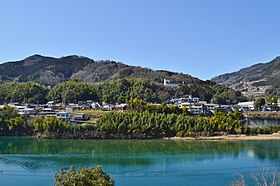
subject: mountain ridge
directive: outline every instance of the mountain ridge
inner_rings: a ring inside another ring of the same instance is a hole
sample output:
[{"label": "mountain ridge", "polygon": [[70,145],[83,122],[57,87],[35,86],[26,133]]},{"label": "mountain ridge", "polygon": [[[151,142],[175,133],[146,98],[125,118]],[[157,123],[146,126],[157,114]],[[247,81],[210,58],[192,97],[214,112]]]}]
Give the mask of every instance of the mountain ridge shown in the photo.
[{"label": "mountain ridge", "polygon": [[279,88],[280,86],[280,81],[279,83],[280,75],[280,57],[278,56],[269,62],[265,63],[258,63],[231,73],[226,73],[215,77],[211,79],[213,81],[219,84],[223,84],[230,87],[241,91],[245,94],[248,94],[263,95],[267,89],[272,88]]},{"label": "mountain ridge", "polygon": [[87,57],[75,55],[61,57],[59,58],[44,56],[37,54],[24,58],[23,60],[6,62],[0,64],[0,82],[10,82],[17,78],[20,82],[33,81],[40,83],[46,86],[54,86],[62,82],[69,80],[75,80],[88,83],[99,83],[103,81],[125,78],[145,78],[159,83],[163,82],[164,78],[170,79],[175,82],[181,82],[183,81],[187,84],[212,84],[208,81],[204,81],[186,74],[168,71],[166,70],[155,70],[138,66],[129,65],[119,62],[106,60],[96,61]]}]

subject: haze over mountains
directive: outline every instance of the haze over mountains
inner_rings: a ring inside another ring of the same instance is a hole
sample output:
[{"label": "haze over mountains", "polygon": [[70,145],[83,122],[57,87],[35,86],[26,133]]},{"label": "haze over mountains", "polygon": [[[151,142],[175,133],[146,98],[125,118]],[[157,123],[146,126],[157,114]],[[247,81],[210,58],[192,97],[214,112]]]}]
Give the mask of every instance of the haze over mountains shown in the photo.
[{"label": "haze over mountains", "polygon": [[254,95],[263,94],[269,88],[279,88],[280,86],[280,57],[277,57],[271,61],[267,63],[261,63],[254,65],[250,67],[244,68],[238,71],[232,73],[228,73],[214,77],[211,80],[217,83],[220,83],[240,91],[244,92],[248,94],[256,94]]},{"label": "haze over mountains", "polygon": [[162,70],[154,70],[137,66],[131,66],[121,63],[113,61],[95,61],[86,57],[76,56],[68,56],[59,58],[47,57],[39,55],[33,55],[23,60],[12,62],[7,62],[0,65],[0,82],[8,82],[18,78],[20,82],[31,81],[37,82],[47,86],[54,86],[62,82],[70,79],[88,83],[96,83],[108,80],[113,80],[123,78],[145,78],[159,83],[163,82],[164,78],[170,79],[175,82],[184,82],[187,84],[194,84],[198,85],[208,83],[199,79],[186,74],[178,73]]}]

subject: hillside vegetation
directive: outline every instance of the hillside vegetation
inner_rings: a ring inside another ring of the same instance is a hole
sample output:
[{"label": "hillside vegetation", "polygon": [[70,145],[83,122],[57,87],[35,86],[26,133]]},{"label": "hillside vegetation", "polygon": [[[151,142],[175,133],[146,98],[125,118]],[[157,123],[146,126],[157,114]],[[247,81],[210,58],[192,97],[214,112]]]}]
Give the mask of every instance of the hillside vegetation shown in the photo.
[{"label": "hillside vegetation", "polygon": [[34,55],[20,61],[12,62],[7,62],[0,65],[0,82],[8,82],[12,81],[16,78],[18,78],[19,82],[35,81],[46,86],[54,86],[62,82],[69,80],[75,80],[80,82],[93,83],[104,82],[102,81],[108,80],[108,81],[125,78],[144,78],[158,83],[162,83],[164,78],[169,79],[174,82],[184,82],[188,85],[202,85],[202,86],[211,84],[211,81],[203,81],[186,74],[172,72],[161,70],[153,70],[136,66],[130,66],[119,62],[111,61],[95,61],[86,57],[76,56],[69,56],[60,58],[46,57],[38,55]]},{"label": "hillside vegetation", "polygon": [[[206,101],[221,104],[229,104],[236,103],[245,99],[239,92],[221,85],[218,85],[211,81],[204,81],[186,74],[160,70],[153,70],[146,68],[126,65],[122,63],[111,61],[95,61],[86,57],[74,56],[70,56],[59,58],[46,57],[38,55],[34,55],[23,60],[19,61],[0,64],[0,103],[19,102],[24,102],[43,103],[49,100],[66,103],[89,99],[97,101],[104,101],[108,103],[127,102],[131,99],[137,98],[147,102],[161,103],[175,96],[182,96],[188,94]],[[165,78],[169,79],[173,82],[184,82],[184,85],[174,88],[162,85]]]},{"label": "hillside vegetation", "polygon": [[100,102],[113,103],[127,103],[131,100],[136,98],[146,102],[161,103],[175,96],[182,96],[188,94],[192,96],[199,97],[203,100],[219,104],[234,104],[245,99],[239,92],[221,85],[217,85],[209,86],[211,85],[198,86],[194,85],[189,87],[187,86],[180,86],[176,88],[166,87],[162,84],[147,80],[148,79],[128,78],[120,79],[112,81],[105,81],[101,84],[90,84],[71,80],[61,83],[50,89],[45,87],[45,86],[35,82],[20,82],[16,81],[0,84],[0,104],[13,102],[26,103],[45,103],[49,100],[52,100],[58,103],[64,103],[66,104],[81,101],[91,100]]},{"label": "hillside vegetation", "polygon": [[217,82],[215,83],[223,84],[230,87],[243,92],[250,94],[263,94],[267,93],[269,94],[273,93],[275,95],[280,95],[280,80],[279,82],[280,76],[280,57],[277,57],[271,61],[267,63],[263,63],[257,64],[247,68],[242,69],[236,72],[224,74],[213,78],[212,81]]}]

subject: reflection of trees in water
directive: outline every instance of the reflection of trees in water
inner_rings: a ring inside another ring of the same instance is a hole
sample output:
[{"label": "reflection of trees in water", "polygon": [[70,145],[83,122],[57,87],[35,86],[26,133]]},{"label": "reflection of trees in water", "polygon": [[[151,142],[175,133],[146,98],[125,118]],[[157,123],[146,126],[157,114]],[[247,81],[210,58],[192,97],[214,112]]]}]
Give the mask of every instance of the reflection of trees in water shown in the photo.
[{"label": "reflection of trees in water", "polygon": [[253,152],[255,157],[261,160],[280,160],[280,141],[178,141],[156,140],[68,140],[39,139],[31,138],[0,138],[0,154],[2,154],[0,161],[11,164],[19,165],[27,169],[36,169],[56,167],[58,168],[73,164],[77,166],[100,165],[116,165],[119,167],[131,167],[148,166],[154,164],[158,165],[175,163],[185,163],[189,161],[202,161],[222,158],[225,156],[238,157],[240,153],[245,152],[249,150]]},{"label": "reflection of trees in water", "polygon": [[52,169],[57,170],[64,167],[68,167],[74,164],[79,167],[84,167],[96,165],[118,165],[119,167],[134,166],[149,165],[151,162],[151,160],[147,158],[123,158],[107,157],[101,156],[103,157],[91,157],[87,155],[75,156],[71,157],[70,155],[65,157],[63,154],[55,156],[33,155],[24,156],[26,155],[4,155],[4,157],[0,157],[0,161],[7,164],[16,165],[26,169],[35,171],[36,170],[43,170]]},{"label": "reflection of trees in water", "polygon": [[263,142],[257,141],[254,141],[250,142],[250,148],[252,148],[254,152],[254,153],[258,159],[263,160],[278,160],[280,163],[280,141],[261,141]]},{"label": "reflection of trees in water", "polygon": [[148,153],[173,154],[212,154],[229,153],[234,155],[238,155],[240,148],[244,147],[244,142],[204,141],[178,141],[156,140],[69,140],[71,139],[63,140],[44,139],[24,138],[1,138],[0,141],[1,144],[0,149],[0,154],[112,154],[119,155],[139,155]]},{"label": "reflection of trees in water", "polygon": [[5,164],[17,165],[25,169],[36,170],[42,169],[40,168],[43,167],[44,167],[44,163],[42,162],[30,159],[26,160],[26,159],[21,157],[21,156],[14,157],[10,157],[6,155],[1,157],[0,158],[0,162],[7,163]]},{"label": "reflection of trees in water", "polygon": [[279,141],[178,141],[156,140],[69,140],[71,139],[63,140],[44,139],[26,138],[0,138],[0,153],[3,154],[88,154],[97,155],[104,154],[111,155],[109,154],[118,155],[141,155],[149,153],[166,154],[208,154],[210,155],[229,154],[237,157],[240,152],[247,149],[252,149],[259,158],[263,159],[267,157],[271,159],[279,159],[280,145]]}]

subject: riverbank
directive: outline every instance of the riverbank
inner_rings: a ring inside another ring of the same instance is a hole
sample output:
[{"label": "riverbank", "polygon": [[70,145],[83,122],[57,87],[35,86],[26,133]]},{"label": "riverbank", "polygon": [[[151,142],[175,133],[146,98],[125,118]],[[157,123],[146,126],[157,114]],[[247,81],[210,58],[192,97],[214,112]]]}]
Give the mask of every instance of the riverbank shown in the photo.
[{"label": "riverbank", "polygon": [[232,141],[234,140],[238,141],[261,140],[280,140],[280,132],[271,134],[248,135],[240,134],[231,135],[213,136],[208,136],[186,137],[176,137],[178,136],[170,137],[163,137],[165,138],[158,137],[146,136],[142,134],[134,135],[112,134],[107,134],[103,132],[89,131],[88,132],[82,133],[74,133],[76,134],[64,133],[61,134],[57,133],[50,133],[46,134],[42,133],[37,133],[34,137],[38,138],[53,139],[128,139],[133,140],[133,139],[137,140],[142,139],[140,140],[151,139],[162,139],[167,140],[182,141],[203,140],[210,140]]},{"label": "riverbank", "polygon": [[182,141],[199,140],[226,140],[224,141],[231,140],[280,140],[280,132],[271,134],[253,135],[250,136],[246,135],[232,135],[216,136],[212,136],[202,137],[204,136],[196,137],[179,137],[163,138],[166,140]]}]

